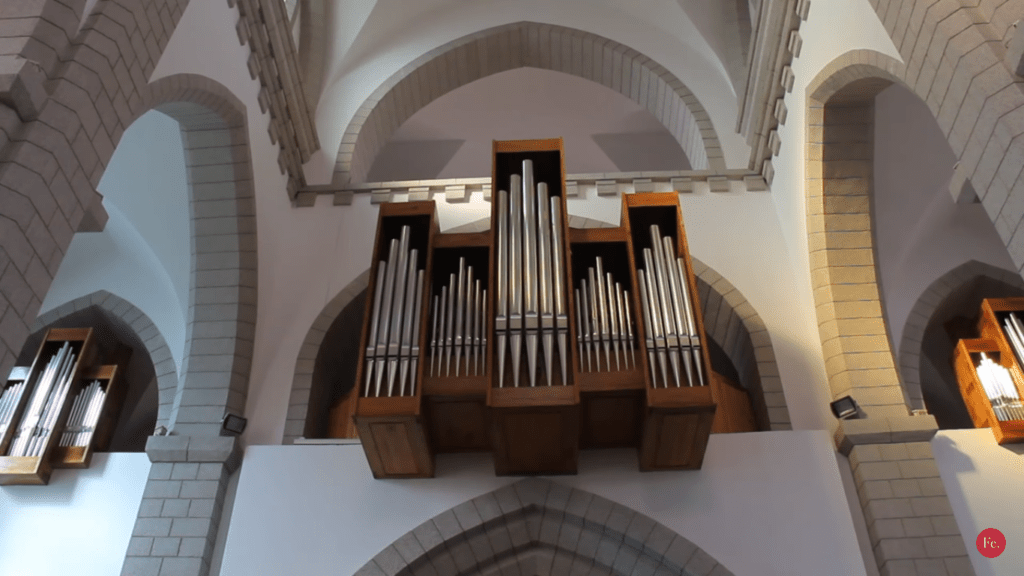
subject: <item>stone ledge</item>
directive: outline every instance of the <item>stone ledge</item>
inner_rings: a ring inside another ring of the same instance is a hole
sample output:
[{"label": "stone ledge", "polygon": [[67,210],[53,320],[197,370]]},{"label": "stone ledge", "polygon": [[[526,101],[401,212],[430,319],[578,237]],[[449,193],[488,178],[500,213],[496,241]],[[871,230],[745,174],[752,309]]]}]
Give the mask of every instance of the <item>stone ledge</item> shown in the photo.
[{"label": "stone ledge", "polygon": [[235,469],[240,462],[241,456],[241,449],[236,437],[226,436],[218,437],[214,436],[200,437],[168,435],[170,436],[152,436],[148,438],[146,445],[146,452],[151,462],[206,462],[223,463],[231,470]]},{"label": "stone ledge", "polygon": [[847,457],[855,445],[902,443],[930,441],[938,429],[934,416],[930,415],[922,416],[889,416],[882,418],[872,418],[852,420],[844,420],[839,423],[834,437],[838,450]]}]

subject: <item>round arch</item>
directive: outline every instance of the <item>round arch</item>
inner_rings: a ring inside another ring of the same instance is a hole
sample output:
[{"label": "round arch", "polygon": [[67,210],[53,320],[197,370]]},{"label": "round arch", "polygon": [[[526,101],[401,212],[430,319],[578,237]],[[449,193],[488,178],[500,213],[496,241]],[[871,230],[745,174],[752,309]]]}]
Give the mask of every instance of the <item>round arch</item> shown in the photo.
[{"label": "round arch", "polygon": [[[190,219],[191,275],[185,345],[176,393],[167,420],[178,435],[219,435],[224,410],[244,414],[255,331],[257,295],[257,252],[254,190],[245,106],[226,87],[204,76],[180,73],[150,82],[132,114],[132,121],[153,108],[179,121],[184,145],[191,212]],[[210,403],[211,390],[222,390],[225,400]]]},{"label": "round arch", "polygon": [[[578,573],[730,576],[732,572],[692,542],[635,510],[580,489],[572,488],[541,478],[528,478],[470,500],[436,516],[404,535],[378,554],[357,572],[356,576],[417,576],[431,574],[461,574],[485,576],[502,573],[505,566],[517,573],[547,575]],[[571,529],[579,538],[560,538],[563,526]]]},{"label": "round arch", "polygon": [[954,268],[935,280],[919,297],[911,310],[903,330],[899,348],[900,373],[905,392],[912,409],[926,409],[923,395],[920,367],[925,331],[933,317],[947,298],[981,278],[988,278],[1019,289],[1024,293],[1024,281],[1019,274],[978,261],[972,260]]},{"label": "round arch", "polygon": [[[759,429],[788,430],[792,428],[790,417],[769,332],[759,314],[736,287],[706,264],[691,256],[698,286],[706,332],[720,346],[739,373],[740,383],[750,394]],[[304,435],[313,385],[315,362],[328,330],[345,308],[367,288],[370,272],[368,268],[330,300],[313,322],[304,340],[296,361],[282,443],[289,444]],[[615,226],[609,222],[571,215],[571,226],[577,228],[595,228]],[[482,231],[488,229],[488,219],[481,219],[444,231],[448,233]]]},{"label": "round arch", "polygon": [[807,86],[807,146],[805,194],[812,282],[820,336],[832,398],[851,394],[868,416],[907,416],[908,410],[894,360],[883,312],[875,268],[875,251],[870,203],[872,191],[874,98],[881,90],[901,80],[903,65],[890,57],[870,50],[857,50],[843,54],[827,65]]},{"label": "round arch", "polygon": [[376,90],[356,113],[343,135],[335,170],[335,184],[364,181],[375,158],[395,131],[418,110],[450,91],[492,74],[527,66],[567,73],[602,84],[632,99],[659,119],[679,142],[694,169],[725,169],[722,148],[709,116],[699,101],[681,81],[662,66],[633,49],[592,33],[560,26],[530,22],[518,22],[492,28],[454,40],[423,55],[395,74]]}]

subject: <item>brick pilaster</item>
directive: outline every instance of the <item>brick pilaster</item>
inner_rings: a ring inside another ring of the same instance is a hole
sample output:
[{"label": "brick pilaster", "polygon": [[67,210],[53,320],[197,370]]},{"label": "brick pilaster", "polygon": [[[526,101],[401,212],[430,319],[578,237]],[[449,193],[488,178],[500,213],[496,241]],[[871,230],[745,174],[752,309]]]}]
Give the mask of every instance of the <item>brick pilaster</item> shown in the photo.
[{"label": "brick pilaster", "polygon": [[866,444],[853,446],[849,457],[876,561],[882,576],[973,576],[974,572],[935,462],[929,441],[883,444]]},{"label": "brick pilaster", "polygon": [[214,542],[217,534],[229,476],[239,464],[240,458],[235,437],[218,437],[152,436],[147,443],[147,453],[153,462],[144,492],[121,574],[125,576],[206,576],[209,572]]}]

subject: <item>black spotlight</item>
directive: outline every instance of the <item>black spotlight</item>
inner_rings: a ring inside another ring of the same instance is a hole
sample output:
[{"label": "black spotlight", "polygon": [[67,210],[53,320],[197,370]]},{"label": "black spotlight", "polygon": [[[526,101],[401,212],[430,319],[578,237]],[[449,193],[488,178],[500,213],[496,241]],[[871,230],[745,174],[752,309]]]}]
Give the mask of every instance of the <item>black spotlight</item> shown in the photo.
[{"label": "black spotlight", "polygon": [[858,407],[854,399],[850,396],[846,396],[834,401],[830,404],[833,414],[839,419],[847,419],[855,417],[858,412]]},{"label": "black spotlight", "polygon": [[222,431],[232,435],[239,435],[244,432],[247,424],[247,418],[230,413],[226,413],[222,422]]}]

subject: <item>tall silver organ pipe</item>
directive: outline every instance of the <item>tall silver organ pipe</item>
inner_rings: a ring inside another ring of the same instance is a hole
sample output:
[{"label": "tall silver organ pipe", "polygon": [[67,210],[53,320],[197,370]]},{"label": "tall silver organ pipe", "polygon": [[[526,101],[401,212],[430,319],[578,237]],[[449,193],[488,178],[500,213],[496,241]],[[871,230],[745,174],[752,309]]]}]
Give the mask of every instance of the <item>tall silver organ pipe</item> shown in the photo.
[{"label": "tall silver organ pipe", "polygon": [[29,399],[28,405],[8,452],[8,456],[37,456],[41,455],[49,437],[57,423],[58,416],[71,387],[76,356],[69,343],[65,342],[59,350],[51,357],[46,366],[37,377],[35,386]]},{"label": "tall silver organ pipe", "polygon": [[389,244],[387,259],[378,263],[369,336],[367,343],[364,389],[364,397],[384,397],[414,395],[419,351],[419,336],[421,332],[424,271],[419,268],[419,249],[409,249],[410,239],[410,226],[402,226],[398,239],[392,239]]},{"label": "tall silver organ pipe", "polygon": [[684,259],[676,256],[672,237],[662,236],[658,225],[652,225],[650,229],[651,247],[643,249],[643,269],[638,271],[640,285],[644,326],[646,330],[654,386],[658,388],[658,380],[655,369],[655,356],[661,387],[670,387],[669,373],[672,377],[671,384],[677,387],[705,385],[706,381],[701,362],[701,346],[688,285]]},{"label": "tall silver organ pipe", "polygon": [[[466,264],[465,258],[459,258],[458,274],[450,274],[448,284],[441,287],[441,296],[434,295],[434,315],[436,338],[431,339],[431,376],[479,376],[486,365],[481,361],[486,347],[486,339],[482,337],[486,297],[486,289],[482,290],[479,278],[474,279],[475,273],[473,267]],[[450,365],[454,357],[454,368]]]},{"label": "tall silver organ pipe", "polygon": [[[582,300],[578,322],[581,337],[577,339],[585,350],[580,357],[587,357],[586,371],[614,371],[626,369],[635,366],[633,332],[627,321],[631,316],[629,310],[628,291],[622,289],[621,283],[615,281],[610,272],[604,272],[602,257],[596,257],[595,266],[588,269],[586,277],[580,280],[580,286],[577,290],[578,299]],[[601,362],[602,350],[605,358],[603,368]],[[590,360],[592,356],[596,361],[592,364]]]},{"label": "tall silver organ pipe", "polygon": [[[555,357],[558,356],[560,383],[568,383],[568,308],[563,269],[564,263],[562,246],[560,198],[550,196],[547,183],[535,183],[532,160],[523,160],[521,175],[511,175],[509,191],[499,190],[497,200],[497,310],[495,314],[496,349],[499,388],[505,386],[506,361],[511,363],[512,386],[520,386],[520,371],[525,368],[527,372],[524,384],[534,386],[555,384]],[[524,347],[526,367],[522,366]]]}]

